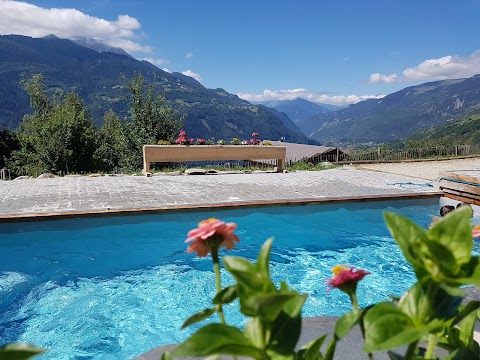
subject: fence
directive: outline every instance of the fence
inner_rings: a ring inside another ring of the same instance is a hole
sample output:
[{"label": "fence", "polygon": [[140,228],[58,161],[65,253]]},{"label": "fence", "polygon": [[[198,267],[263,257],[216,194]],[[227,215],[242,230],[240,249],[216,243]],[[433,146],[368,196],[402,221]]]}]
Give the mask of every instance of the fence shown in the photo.
[{"label": "fence", "polygon": [[[364,162],[397,161],[414,160],[465,157],[480,155],[480,145],[477,144],[473,145],[462,145],[438,146],[427,148],[393,149],[386,149],[382,147],[378,147],[360,151],[337,152],[337,154],[325,155],[320,155],[309,158],[307,162],[317,163],[325,161],[334,162]],[[296,163],[296,159],[289,159],[288,164]]]},{"label": "fence", "polygon": [[9,169],[3,168],[1,169],[0,170],[0,180],[11,180],[11,171]]}]

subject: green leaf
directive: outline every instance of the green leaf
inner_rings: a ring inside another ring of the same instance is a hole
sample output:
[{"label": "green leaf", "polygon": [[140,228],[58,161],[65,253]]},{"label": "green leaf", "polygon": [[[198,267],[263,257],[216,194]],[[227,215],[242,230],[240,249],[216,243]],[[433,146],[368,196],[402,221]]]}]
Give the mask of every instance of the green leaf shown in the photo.
[{"label": "green leaf", "polygon": [[230,303],[235,300],[238,296],[237,291],[237,287],[236,285],[232,285],[222,290],[214,297],[213,302],[215,304],[225,304]]},{"label": "green leaf", "polygon": [[325,355],[325,360],[333,360],[336,348],[337,340],[335,337],[333,337],[327,347]]},{"label": "green leaf", "polygon": [[300,312],[301,308],[305,302],[306,296],[295,294],[290,295],[274,294],[275,295],[259,296],[250,296],[242,307],[242,311],[245,315],[252,316],[260,316],[264,321],[273,322],[284,309],[285,306],[291,302],[295,305],[293,308],[297,310],[296,313],[289,314],[293,317],[297,316]]},{"label": "green leaf", "polygon": [[473,300],[468,303],[460,308],[460,312],[454,320],[452,324],[453,325],[455,325],[461,321],[467,316],[468,316],[473,312],[477,313],[477,311],[480,307],[480,301],[476,300]]},{"label": "green leaf", "polygon": [[323,358],[323,357],[320,352],[321,347],[326,339],[327,335],[326,334],[304,345],[298,353],[298,360],[319,360]]},{"label": "green leaf", "polygon": [[463,296],[453,296],[448,293],[442,288],[433,286],[433,284],[428,285],[433,289],[429,294],[427,291],[421,284],[417,282],[401,297],[398,305],[412,320],[417,325],[421,325],[426,323],[435,318],[449,319],[457,314],[459,306],[463,300]]},{"label": "green leaf", "polygon": [[447,356],[442,359],[443,360],[466,360],[479,359],[480,357],[478,351],[473,351],[469,349],[463,348],[457,348],[451,353]]},{"label": "green leaf", "polygon": [[161,360],[173,360],[173,358],[170,352],[166,351],[168,352],[164,352],[161,357]]},{"label": "green leaf", "polygon": [[[434,224],[432,228],[427,233],[429,239],[439,242],[451,252],[459,265],[461,265],[469,262],[473,248],[473,243],[471,219],[471,209],[465,206],[449,213]],[[439,261],[444,261],[440,257]]]},{"label": "green leaf", "polygon": [[460,271],[460,266],[455,258],[453,253],[446,247],[442,244],[434,240],[425,240],[419,249],[423,263],[426,269],[437,283],[441,283],[445,277],[454,277]]},{"label": "green leaf", "polygon": [[446,281],[456,285],[475,285],[480,286],[480,258],[476,256],[473,256],[468,263],[462,266],[461,271],[459,275],[453,279],[446,279]]},{"label": "green leaf", "polygon": [[224,256],[223,261],[226,270],[230,272],[238,283],[237,292],[242,301],[242,296],[248,296],[253,293],[253,294],[270,293],[275,291],[275,287],[267,274],[257,271],[257,266],[245,259],[240,257]]},{"label": "green leaf", "polygon": [[182,329],[186,328],[188,326],[206,319],[216,312],[216,308],[207,308],[189,317],[183,324],[181,328]]},{"label": "green leaf", "polygon": [[440,286],[448,295],[456,297],[465,297],[465,294],[463,290],[456,285],[457,286],[452,286],[449,284],[441,284]]},{"label": "green leaf", "polygon": [[228,256],[223,256],[222,260],[226,269],[230,272],[235,271],[233,272],[251,273],[255,273],[256,269],[255,265],[246,259],[241,257],[231,256],[226,255]]},{"label": "green leaf", "polygon": [[385,212],[384,217],[388,228],[391,234],[401,249],[406,259],[413,267],[416,274],[419,279],[423,277],[425,272],[423,263],[419,260],[417,252],[420,245],[423,241],[427,240],[426,232],[416,224],[403,216],[389,212]]},{"label": "green leaf", "polygon": [[218,360],[220,359],[220,355],[212,355],[207,357],[203,360]]},{"label": "green leaf", "polygon": [[277,317],[271,327],[271,335],[268,348],[278,354],[286,356],[288,355],[292,355],[299,339],[301,330],[302,323],[301,316],[299,315],[293,318],[283,312]]},{"label": "green leaf", "polygon": [[0,359],[5,360],[24,360],[32,358],[38,355],[46,352],[46,350],[26,343],[12,343],[0,348]]},{"label": "green leaf", "polygon": [[432,313],[432,310],[430,306],[430,299],[427,298],[425,291],[422,285],[418,281],[408,290],[404,294],[401,298],[398,304],[399,308],[407,315],[409,316],[413,323],[418,325],[426,322],[430,317]]},{"label": "green leaf", "polygon": [[451,318],[457,315],[459,307],[463,300],[463,296],[453,296],[448,293],[442,288],[440,288],[434,297],[432,304],[434,318],[438,318],[446,320]]},{"label": "green leaf", "polygon": [[269,278],[270,278],[269,271],[269,261],[271,249],[273,242],[274,239],[275,238],[271,237],[263,244],[257,258],[257,270],[263,273]]},{"label": "green leaf", "polygon": [[362,311],[355,312],[348,312],[338,319],[335,325],[335,331],[334,329],[335,336],[339,339],[341,339],[347,335],[351,330],[359,321],[363,313],[363,309]]},{"label": "green leaf", "polygon": [[212,355],[207,357],[203,360],[218,360],[220,359],[220,355]]},{"label": "green leaf", "polygon": [[286,303],[283,309],[284,312],[291,317],[295,317],[300,313],[305,301],[308,296],[307,294],[300,294],[294,290],[289,290],[287,284],[282,281],[281,288],[278,294],[285,295],[293,295],[296,297],[290,301]]},{"label": "green leaf", "polygon": [[472,312],[463,318],[460,324],[454,328],[452,328],[450,333],[454,332],[456,333],[455,337],[461,345],[461,347],[472,348],[473,344],[473,333],[475,329],[476,315],[476,311],[472,311]]},{"label": "green leaf", "polygon": [[365,341],[364,351],[369,352],[389,350],[396,347],[411,343],[418,340],[424,335],[428,334],[433,328],[438,328],[439,324],[435,322],[428,325],[420,326],[415,326],[411,318],[398,307],[391,303],[387,302],[383,302],[375,305],[366,312],[364,319]]},{"label": "green leaf", "polygon": [[259,317],[250,317],[245,327],[244,334],[251,342],[254,346],[260,349],[265,349],[266,345],[266,335],[268,328],[266,329],[263,323]]},{"label": "green leaf", "polygon": [[256,359],[260,359],[265,357],[264,353],[250,342],[239,329],[223,324],[209,324],[195,332],[193,335],[177,347],[171,354],[175,356],[192,356],[197,357],[218,354],[222,354],[243,356],[252,357]]}]

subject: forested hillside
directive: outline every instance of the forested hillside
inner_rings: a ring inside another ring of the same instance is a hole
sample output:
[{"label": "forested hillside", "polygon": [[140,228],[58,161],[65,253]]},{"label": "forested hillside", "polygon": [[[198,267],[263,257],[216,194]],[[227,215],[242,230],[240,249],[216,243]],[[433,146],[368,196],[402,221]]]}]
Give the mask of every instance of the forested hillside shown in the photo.
[{"label": "forested hillside", "polygon": [[468,145],[480,145],[480,112],[475,112],[450,123],[417,133],[411,137],[406,139],[406,143],[415,143],[419,145],[423,144],[434,145],[457,145],[461,144]]},{"label": "forested hillside", "polygon": [[20,82],[23,74],[28,77],[41,73],[47,86],[47,93],[51,96],[58,88],[66,92],[74,89],[91,113],[93,121],[98,128],[101,124],[104,113],[111,109],[124,121],[128,116],[129,105],[126,99],[128,92],[122,74],[131,79],[136,74],[142,74],[146,84],[154,83],[156,91],[165,96],[178,111],[188,114],[183,125],[190,136],[217,139],[248,138],[254,130],[264,139],[278,139],[283,136],[290,142],[310,142],[305,135],[286,127],[275,114],[260,106],[253,105],[221,89],[207,89],[192,78],[176,73],[169,73],[161,70],[148,62],[136,60],[128,56],[109,52],[99,52],[77,45],[71,41],[50,37],[38,39],[24,36],[7,35],[0,38],[0,129],[15,129],[25,114],[30,113],[29,99]]}]

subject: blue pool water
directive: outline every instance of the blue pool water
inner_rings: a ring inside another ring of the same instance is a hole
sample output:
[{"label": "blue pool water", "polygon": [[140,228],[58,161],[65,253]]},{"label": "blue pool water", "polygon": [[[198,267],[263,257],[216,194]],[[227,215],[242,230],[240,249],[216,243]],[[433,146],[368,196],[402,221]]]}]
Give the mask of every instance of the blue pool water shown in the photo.
[{"label": "blue pool water", "polygon": [[[196,329],[179,330],[181,323],[190,315],[208,306],[214,293],[214,280],[209,257],[201,259],[185,251],[184,241],[187,232],[205,218],[214,217],[237,223],[240,242],[229,254],[255,259],[261,244],[271,236],[275,237],[271,260],[271,272],[275,283],[285,280],[293,289],[310,294],[303,311],[303,316],[340,315],[350,309],[348,298],[337,290],[327,293],[325,283],[331,275],[330,269],[337,263],[359,267],[372,273],[358,287],[360,305],[364,306],[404,292],[414,281],[413,273],[390,237],[383,220],[384,209],[402,214],[426,227],[438,210],[438,199],[381,202],[240,209],[210,212],[182,213],[8,224],[0,224],[0,337],[3,342],[26,341],[51,350],[42,359],[130,359],[159,345],[179,343]],[[230,307],[225,308],[227,322],[240,325],[244,320]],[[223,285],[232,283],[227,273],[223,273]]]}]

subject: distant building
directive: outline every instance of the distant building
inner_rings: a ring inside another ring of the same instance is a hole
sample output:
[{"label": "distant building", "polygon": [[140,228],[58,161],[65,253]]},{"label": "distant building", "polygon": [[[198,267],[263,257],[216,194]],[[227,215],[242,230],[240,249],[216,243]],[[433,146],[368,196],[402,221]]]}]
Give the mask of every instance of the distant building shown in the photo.
[{"label": "distant building", "polygon": [[303,144],[291,143],[283,141],[268,141],[273,145],[282,146],[286,146],[286,164],[292,164],[301,161],[308,163],[316,164],[325,161],[333,162],[342,161],[347,155],[344,150],[338,148]]}]

